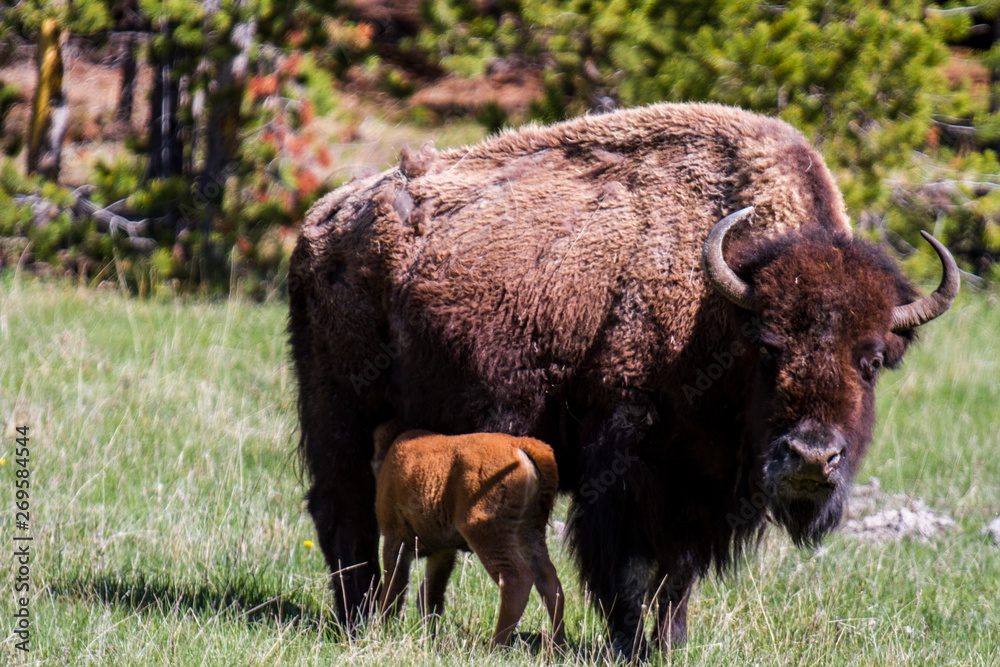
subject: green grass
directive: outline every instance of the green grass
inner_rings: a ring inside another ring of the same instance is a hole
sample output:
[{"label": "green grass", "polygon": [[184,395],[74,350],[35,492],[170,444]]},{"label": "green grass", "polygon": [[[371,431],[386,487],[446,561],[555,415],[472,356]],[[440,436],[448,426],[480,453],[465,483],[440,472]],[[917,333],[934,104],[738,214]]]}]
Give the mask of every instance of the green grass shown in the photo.
[{"label": "green grass", "polygon": [[[487,653],[499,593],[473,557],[463,559],[449,589],[448,608],[437,639],[427,636],[411,604],[403,621],[370,628],[356,640],[344,641],[332,619],[321,554],[304,543],[315,538],[297,471],[293,379],[287,358],[284,304],[129,300],[118,294],[14,280],[8,273],[0,287],[0,456],[0,553],[8,554],[13,543],[14,427],[26,424],[31,428],[33,651],[21,656],[11,635],[14,577],[9,556],[0,557],[0,664],[23,661],[35,664],[213,664],[546,664],[535,634],[548,623],[535,593],[521,627],[527,642],[509,652]],[[869,544],[838,533],[816,552],[797,551],[777,530],[729,579],[704,581],[691,603],[689,646],[655,658],[659,664],[986,665],[1000,661],[1000,550],[980,531],[1000,508],[1000,310],[990,296],[964,296],[950,315],[925,327],[903,370],[884,375],[879,391],[880,422],[859,482],[878,475],[887,491],[915,494],[957,518],[957,526],[939,541]],[[603,624],[586,602],[564,549],[553,539],[551,547],[568,596],[567,625],[572,647],[565,664],[602,663]]]}]

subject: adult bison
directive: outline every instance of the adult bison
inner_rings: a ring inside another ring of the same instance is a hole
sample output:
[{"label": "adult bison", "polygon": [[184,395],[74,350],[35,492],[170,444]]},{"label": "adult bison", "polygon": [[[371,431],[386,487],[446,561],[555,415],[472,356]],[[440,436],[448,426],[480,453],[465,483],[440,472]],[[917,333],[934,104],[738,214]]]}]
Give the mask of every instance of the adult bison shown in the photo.
[{"label": "adult bison", "polygon": [[945,269],[937,292],[915,301],[915,290],[880,250],[852,236],[841,197],[822,159],[797,132],[783,122],[716,105],[658,105],[508,132],[470,148],[404,154],[400,166],[339,188],[313,206],[293,257],[289,277],[291,347],[299,383],[301,450],[312,481],[308,504],[330,569],[340,617],[350,625],[365,608],[379,579],[373,478],[368,467],[374,426],[394,416],[406,427],[449,433],[496,431],[546,440],[555,449],[563,488],[574,495],[568,528],[583,578],[608,621],[613,644],[627,654],[641,644],[641,604],[657,602],[656,642],[684,641],[687,603],[694,582],[712,568],[725,569],[760,533],[766,517],[784,526],[796,543],[813,545],[838,524],[848,487],[873,433],[875,383],[881,367],[897,367],[918,326],[946,311],[958,291],[958,270],[946,249],[931,239]]}]

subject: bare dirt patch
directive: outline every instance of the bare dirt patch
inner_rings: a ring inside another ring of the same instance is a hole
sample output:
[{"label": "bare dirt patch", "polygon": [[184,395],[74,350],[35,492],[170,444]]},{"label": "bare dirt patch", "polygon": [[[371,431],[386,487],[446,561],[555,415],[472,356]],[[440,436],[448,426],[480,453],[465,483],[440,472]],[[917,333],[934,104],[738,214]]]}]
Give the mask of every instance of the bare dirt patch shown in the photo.
[{"label": "bare dirt patch", "polygon": [[425,107],[444,117],[473,115],[489,104],[495,104],[511,117],[525,118],[532,102],[539,100],[543,96],[544,88],[539,72],[529,69],[503,68],[495,72],[491,72],[482,78],[468,79],[451,75],[425,85],[412,96],[409,103],[413,107]]},{"label": "bare dirt patch", "polygon": [[848,502],[847,517],[843,526],[843,531],[860,539],[871,541],[888,541],[899,540],[905,537],[914,537],[927,541],[937,537],[955,525],[955,521],[947,512],[937,512],[928,507],[922,499],[898,493],[889,493],[883,490],[877,477],[872,477],[869,484],[857,486]]}]

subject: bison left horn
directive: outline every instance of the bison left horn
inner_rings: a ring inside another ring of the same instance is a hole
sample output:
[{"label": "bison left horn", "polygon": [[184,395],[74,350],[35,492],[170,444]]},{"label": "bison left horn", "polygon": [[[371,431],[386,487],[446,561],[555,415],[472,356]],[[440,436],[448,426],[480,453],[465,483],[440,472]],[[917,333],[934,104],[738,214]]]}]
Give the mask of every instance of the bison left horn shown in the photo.
[{"label": "bison left horn", "polygon": [[959,271],[955,261],[949,251],[936,239],[925,231],[921,231],[922,236],[932,245],[941,260],[943,268],[942,278],[938,288],[933,293],[907,305],[895,306],[892,311],[892,322],[891,327],[893,331],[900,331],[917,327],[934,319],[947,311],[958,294],[960,283]]},{"label": "bison left horn", "polygon": [[751,215],[755,209],[751,206],[737,211],[721,219],[713,228],[703,246],[702,253],[702,265],[710,284],[731,302],[747,310],[759,311],[760,307],[752,287],[740,278],[725,261],[722,246],[725,235],[731,227]]}]

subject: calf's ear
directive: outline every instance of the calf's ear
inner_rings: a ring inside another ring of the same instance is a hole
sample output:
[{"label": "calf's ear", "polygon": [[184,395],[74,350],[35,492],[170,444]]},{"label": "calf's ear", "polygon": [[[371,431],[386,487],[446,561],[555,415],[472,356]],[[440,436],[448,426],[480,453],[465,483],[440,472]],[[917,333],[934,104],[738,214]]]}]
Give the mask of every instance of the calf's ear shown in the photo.
[{"label": "calf's ear", "polygon": [[394,441],[402,431],[401,425],[398,419],[393,419],[378,426],[373,432],[374,450],[374,455],[373,466],[376,459],[379,463],[384,459],[388,452]]}]

